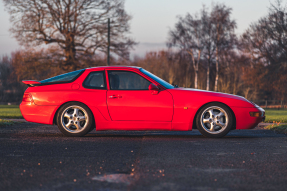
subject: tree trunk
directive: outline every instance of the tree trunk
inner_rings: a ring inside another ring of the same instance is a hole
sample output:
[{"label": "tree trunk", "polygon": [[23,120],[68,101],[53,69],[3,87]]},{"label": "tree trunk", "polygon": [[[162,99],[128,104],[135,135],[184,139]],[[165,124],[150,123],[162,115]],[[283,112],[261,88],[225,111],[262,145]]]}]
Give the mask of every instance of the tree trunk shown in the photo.
[{"label": "tree trunk", "polygon": [[226,70],[227,68],[227,81],[228,79],[227,93],[230,93],[231,91],[231,85],[232,87],[231,82],[231,75],[230,64],[228,60],[226,64],[227,66]]},{"label": "tree trunk", "polygon": [[210,58],[208,59],[207,72],[207,86],[206,90],[209,91],[210,81]]},{"label": "tree trunk", "polygon": [[195,70],[195,89],[199,88],[198,87],[198,70]]},{"label": "tree trunk", "polygon": [[66,40],[65,49],[64,47],[65,61],[65,68],[68,70],[75,70],[77,69],[76,58],[76,52],[74,39],[73,35],[68,34]]},{"label": "tree trunk", "polygon": [[170,67],[169,70],[169,83],[172,84],[174,83],[175,76],[175,72],[173,68]]},{"label": "tree trunk", "polygon": [[233,90],[233,94],[236,95],[237,93],[237,86],[238,88],[237,81],[237,72],[234,72],[234,81]]},{"label": "tree trunk", "polygon": [[200,59],[201,54],[201,50],[198,50],[198,56],[197,54],[198,58],[197,56],[197,62],[195,62],[194,54],[193,53],[192,48],[189,53],[191,55],[192,59],[193,66],[195,71],[195,89],[198,89],[198,70]]},{"label": "tree trunk", "polygon": [[189,68],[189,64],[187,64],[186,72],[185,81],[185,85],[186,89],[187,87],[188,81],[187,83],[188,79],[188,74]]},{"label": "tree trunk", "polygon": [[215,90],[217,93],[218,89],[218,85],[219,71],[218,55],[218,49],[216,46],[216,71],[215,86]]},{"label": "tree trunk", "polygon": [[198,63],[196,63],[195,72],[195,89],[198,89]]}]

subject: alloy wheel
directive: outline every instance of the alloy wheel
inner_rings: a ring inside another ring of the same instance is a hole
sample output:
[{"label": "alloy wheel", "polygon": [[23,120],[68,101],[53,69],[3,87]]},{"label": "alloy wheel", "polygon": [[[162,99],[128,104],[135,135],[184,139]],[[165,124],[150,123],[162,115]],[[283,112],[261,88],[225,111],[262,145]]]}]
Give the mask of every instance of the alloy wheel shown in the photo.
[{"label": "alloy wheel", "polygon": [[74,105],[66,108],[62,113],[61,117],[61,121],[63,128],[67,131],[71,133],[78,133],[84,130],[88,124],[89,120],[89,117],[87,113],[84,108],[81,107],[76,105]]},{"label": "alloy wheel", "polygon": [[218,106],[213,106],[206,108],[202,113],[200,119],[201,124],[204,130],[209,133],[214,134],[218,134],[222,132],[227,128],[229,120],[228,121],[228,116],[225,110],[222,108]]}]

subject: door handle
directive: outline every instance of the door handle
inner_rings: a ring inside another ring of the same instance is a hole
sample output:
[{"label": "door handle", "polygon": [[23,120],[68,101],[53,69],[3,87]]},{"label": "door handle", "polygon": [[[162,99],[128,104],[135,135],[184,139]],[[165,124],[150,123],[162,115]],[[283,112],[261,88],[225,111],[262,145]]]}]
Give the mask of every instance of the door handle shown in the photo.
[{"label": "door handle", "polygon": [[118,95],[113,95],[108,97],[111,99],[120,98],[122,98],[122,96]]}]

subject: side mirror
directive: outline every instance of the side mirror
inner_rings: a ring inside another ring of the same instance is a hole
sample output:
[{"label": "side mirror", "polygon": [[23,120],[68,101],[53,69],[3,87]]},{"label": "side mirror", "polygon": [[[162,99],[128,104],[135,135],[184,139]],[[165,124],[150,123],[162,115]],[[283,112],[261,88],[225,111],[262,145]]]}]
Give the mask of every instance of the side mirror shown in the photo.
[{"label": "side mirror", "polygon": [[149,86],[149,90],[150,90],[153,92],[151,93],[155,95],[159,93],[159,88],[154,84],[152,82]]}]

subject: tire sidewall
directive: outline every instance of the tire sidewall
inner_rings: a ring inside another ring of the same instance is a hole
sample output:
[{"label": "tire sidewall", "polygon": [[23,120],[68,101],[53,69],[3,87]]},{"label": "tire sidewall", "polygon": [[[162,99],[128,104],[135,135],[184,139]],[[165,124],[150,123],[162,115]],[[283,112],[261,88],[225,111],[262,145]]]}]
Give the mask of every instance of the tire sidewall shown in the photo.
[{"label": "tire sidewall", "polygon": [[[93,115],[91,111],[85,104],[77,102],[71,102],[67,103],[62,106],[61,107],[57,113],[57,124],[59,129],[65,136],[76,137],[80,137],[85,135],[90,132],[93,128],[94,120]],[[87,126],[81,131],[77,133],[72,133],[67,131],[62,125],[61,119],[62,117],[63,112],[70,106],[79,106],[83,108],[86,112],[89,118]]]},{"label": "tire sidewall", "polygon": [[[196,124],[197,128],[200,132],[200,133],[206,137],[213,138],[220,138],[225,136],[232,128],[234,119],[233,118],[232,112],[230,108],[229,109],[226,105],[219,103],[210,103],[208,104],[207,104],[199,110],[199,111],[196,117]],[[202,127],[201,122],[201,116],[205,109],[209,108],[207,107],[211,107],[213,106],[217,106],[222,108],[226,112],[228,119],[228,124],[226,128],[221,132],[217,134],[212,134],[208,132]]]}]

